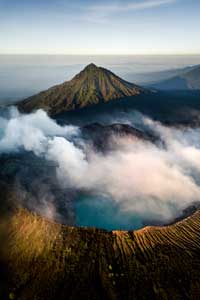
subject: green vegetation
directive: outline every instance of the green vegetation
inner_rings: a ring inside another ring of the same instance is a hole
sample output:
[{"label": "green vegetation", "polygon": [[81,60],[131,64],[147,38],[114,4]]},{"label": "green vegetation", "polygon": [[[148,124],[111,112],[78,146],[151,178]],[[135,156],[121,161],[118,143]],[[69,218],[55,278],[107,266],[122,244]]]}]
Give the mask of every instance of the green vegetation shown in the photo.
[{"label": "green vegetation", "polygon": [[140,87],[126,81],[125,81],[106,69],[90,64],[81,72],[72,79],[72,80],[56,86],[29,98],[23,101],[19,105],[19,107],[22,111],[29,112],[33,110],[41,108],[52,114],[57,114],[66,111],[82,108],[96,104],[108,102],[112,100],[121,99],[132,96],[136,96],[142,94],[150,93],[150,92]]},{"label": "green vegetation", "polygon": [[50,299],[136,299],[140,300],[155,299],[159,300],[166,299],[199,299],[193,297],[200,289],[200,237],[199,233],[200,227],[200,212],[174,225],[163,227],[147,227],[136,232],[118,231],[110,232],[94,229],[68,227],[48,221],[39,216],[20,209],[7,219],[6,224],[8,239],[4,244],[6,248],[4,259],[8,262],[9,270],[9,277],[8,298],[13,299],[35,300]]}]

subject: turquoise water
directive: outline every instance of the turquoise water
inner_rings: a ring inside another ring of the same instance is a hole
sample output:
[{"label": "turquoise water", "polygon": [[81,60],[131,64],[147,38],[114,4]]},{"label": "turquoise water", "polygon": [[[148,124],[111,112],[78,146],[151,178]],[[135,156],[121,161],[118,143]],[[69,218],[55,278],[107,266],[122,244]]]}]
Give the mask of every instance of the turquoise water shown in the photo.
[{"label": "turquoise water", "polygon": [[111,199],[98,196],[88,196],[82,195],[77,198],[75,202],[76,224],[78,226],[95,227],[104,229],[109,230],[120,229],[125,230],[129,230],[138,229],[142,227],[142,221],[140,217],[132,213],[123,211],[122,207],[115,202]]}]

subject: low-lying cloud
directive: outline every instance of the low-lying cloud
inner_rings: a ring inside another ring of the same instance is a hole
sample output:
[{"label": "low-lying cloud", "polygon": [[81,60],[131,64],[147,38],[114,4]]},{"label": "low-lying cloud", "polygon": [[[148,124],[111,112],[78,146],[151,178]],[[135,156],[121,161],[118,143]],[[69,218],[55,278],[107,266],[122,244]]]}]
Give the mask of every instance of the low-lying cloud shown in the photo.
[{"label": "low-lying cloud", "polygon": [[117,137],[112,137],[113,148],[105,154],[97,151],[83,139],[79,128],[72,126],[60,126],[54,120],[50,119],[44,111],[40,110],[29,115],[22,115],[16,109],[12,109],[8,116],[0,119],[1,134],[0,145],[0,153],[22,151],[31,151],[38,156],[55,163],[57,176],[62,187],[67,187],[95,195],[111,198],[118,203],[123,211],[131,212],[145,218],[163,220],[169,220],[177,216],[181,211],[192,203],[200,200],[200,128],[173,128],[167,127],[144,116],[137,117],[137,126],[140,119],[142,128],[147,128],[152,131],[164,141],[164,145],[157,145],[137,138]]}]

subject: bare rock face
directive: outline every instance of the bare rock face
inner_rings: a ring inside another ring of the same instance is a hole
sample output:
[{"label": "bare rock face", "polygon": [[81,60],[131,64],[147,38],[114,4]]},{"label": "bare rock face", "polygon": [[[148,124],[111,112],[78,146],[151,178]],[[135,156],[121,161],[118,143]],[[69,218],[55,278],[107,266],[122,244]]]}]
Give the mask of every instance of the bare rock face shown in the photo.
[{"label": "bare rock face", "polygon": [[7,267],[7,285],[5,293],[14,299],[35,300],[80,299],[134,299],[138,300],[155,299],[159,300],[170,299],[199,299],[200,283],[200,237],[199,233],[200,227],[200,211],[190,217],[173,225],[164,227],[149,227],[136,231],[118,231],[108,232],[103,230],[95,229],[69,227],[54,223],[20,208],[5,220],[0,222],[2,227],[6,228],[6,239],[4,243],[4,263]]},{"label": "bare rock face", "polygon": [[130,125],[126,124],[115,123],[113,124],[107,125],[103,125],[99,123],[92,123],[81,128],[83,136],[86,140],[92,141],[91,142],[96,150],[101,150],[106,152],[107,151],[112,149],[115,144],[116,139],[121,138],[125,138],[136,139],[145,142],[162,144],[158,137],[149,132],[146,132],[138,129]]},{"label": "bare rock face", "polygon": [[108,102],[112,100],[121,99],[142,94],[147,94],[151,92],[136,85],[128,82],[122,79],[110,71],[92,64],[90,64],[70,81],[64,82],[64,83],[51,88],[27,99],[18,104],[19,109],[23,111],[28,112],[41,108],[43,109],[52,115],[67,111],[83,108],[92,105]]}]

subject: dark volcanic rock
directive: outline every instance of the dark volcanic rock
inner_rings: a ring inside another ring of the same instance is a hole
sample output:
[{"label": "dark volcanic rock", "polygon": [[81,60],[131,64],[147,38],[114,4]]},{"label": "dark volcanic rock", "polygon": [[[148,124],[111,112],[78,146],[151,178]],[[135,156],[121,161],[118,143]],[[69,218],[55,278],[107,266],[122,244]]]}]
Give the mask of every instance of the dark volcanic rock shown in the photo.
[{"label": "dark volcanic rock", "polygon": [[[21,153],[0,155],[0,166],[1,164],[0,173],[0,199],[6,199],[5,204],[9,211],[13,207],[17,208],[18,206],[23,207],[60,222],[70,225],[75,225],[75,219],[72,201],[74,197],[74,192],[73,190],[61,187],[56,175],[55,164],[38,157],[32,153],[23,152]],[[1,204],[0,213],[2,210],[2,206]]]},{"label": "dark volcanic rock", "polygon": [[96,149],[99,150],[106,150],[111,146],[112,148],[112,144],[113,142],[112,137],[117,137],[121,138],[125,137],[129,137],[138,139],[142,141],[150,142],[154,143],[158,141],[160,139],[149,132],[145,132],[141,130],[137,129],[130,125],[126,124],[115,123],[110,125],[103,125],[99,123],[93,123],[83,127],[82,130],[83,135],[86,140],[90,140],[93,144]]}]

